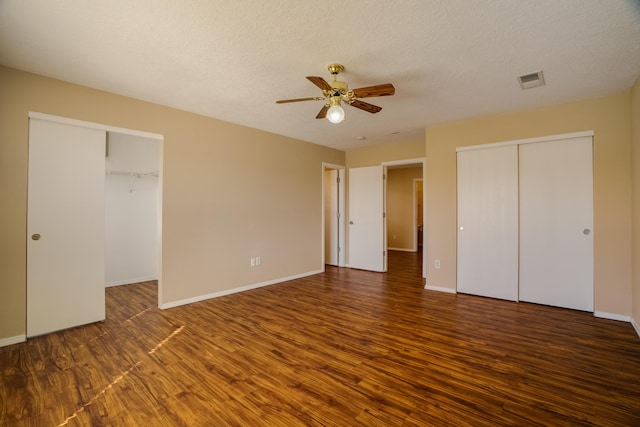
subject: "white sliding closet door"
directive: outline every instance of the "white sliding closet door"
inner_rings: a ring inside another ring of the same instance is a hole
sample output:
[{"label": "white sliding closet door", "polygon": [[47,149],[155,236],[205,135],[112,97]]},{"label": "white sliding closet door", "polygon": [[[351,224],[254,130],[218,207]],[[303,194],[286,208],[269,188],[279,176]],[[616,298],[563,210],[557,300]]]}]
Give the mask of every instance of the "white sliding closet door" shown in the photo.
[{"label": "white sliding closet door", "polygon": [[105,178],[105,131],[40,120],[31,118],[29,128],[28,232],[27,241],[27,336],[34,336],[105,319],[104,270],[105,224],[104,182]]},{"label": "white sliding closet door", "polygon": [[518,291],[518,146],[503,146],[461,151],[457,152],[458,182],[458,247],[457,292],[517,301]]},{"label": "white sliding closet door", "polygon": [[593,270],[593,182],[592,136],[520,145],[520,300],[587,311],[594,311]]}]

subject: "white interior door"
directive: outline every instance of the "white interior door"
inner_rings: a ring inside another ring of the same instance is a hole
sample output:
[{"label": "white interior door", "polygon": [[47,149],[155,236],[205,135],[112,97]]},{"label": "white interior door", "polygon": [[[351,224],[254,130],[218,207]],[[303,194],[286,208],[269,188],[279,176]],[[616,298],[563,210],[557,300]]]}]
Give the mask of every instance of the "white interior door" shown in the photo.
[{"label": "white interior door", "polygon": [[520,300],[587,311],[594,311],[593,272],[593,183],[592,136],[527,144],[520,146]]},{"label": "white interior door", "polygon": [[27,336],[33,336],[105,319],[104,283],[105,279],[104,258],[105,234],[104,219],[105,139],[107,134],[103,131],[31,118],[29,130],[28,228],[27,243]]},{"label": "white interior door", "polygon": [[385,271],[384,206],[384,182],[382,166],[374,166],[370,167],[354,168],[349,169],[349,222],[348,226],[349,240],[349,267],[380,272]]},{"label": "white interior door", "polygon": [[510,300],[518,300],[518,151],[517,146],[503,146],[457,152],[458,225],[457,292]]},{"label": "white interior door", "polygon": [[325,264],[334,265],[339,265],[339,202],[338,169],[325,169],[324,174],[324,180],[325,210],[324,214],[325,224]]}]

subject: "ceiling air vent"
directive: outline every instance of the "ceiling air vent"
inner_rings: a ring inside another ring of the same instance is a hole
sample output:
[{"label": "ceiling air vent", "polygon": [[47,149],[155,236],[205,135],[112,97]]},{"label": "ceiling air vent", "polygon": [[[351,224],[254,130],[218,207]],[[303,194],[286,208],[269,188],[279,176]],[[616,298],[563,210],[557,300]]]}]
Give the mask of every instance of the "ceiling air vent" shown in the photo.
[{"label": "ceiling air vent", "polygon": [[544,86],[545,84],[543,73],[542,71],[537,71],[539,72],[524,75],[517,77],[518,81],[520,85],[523,90],[541,86]]}]

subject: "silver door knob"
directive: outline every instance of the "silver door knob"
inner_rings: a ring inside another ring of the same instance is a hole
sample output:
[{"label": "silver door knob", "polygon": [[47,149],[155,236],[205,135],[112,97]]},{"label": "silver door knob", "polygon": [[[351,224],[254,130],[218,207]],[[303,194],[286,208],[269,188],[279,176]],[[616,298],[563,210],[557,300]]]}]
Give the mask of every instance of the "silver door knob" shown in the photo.
[{"label": "silver door knob", "polygon": [[41,235],[37,233],[36,233],[31,236],[32,240],[38,241],[41,237]]},{"label": "silver door knob", "polygon": [[591,231],[591,230],[586,228],[583,230],[583,234],[585,235],[589,235]]}]

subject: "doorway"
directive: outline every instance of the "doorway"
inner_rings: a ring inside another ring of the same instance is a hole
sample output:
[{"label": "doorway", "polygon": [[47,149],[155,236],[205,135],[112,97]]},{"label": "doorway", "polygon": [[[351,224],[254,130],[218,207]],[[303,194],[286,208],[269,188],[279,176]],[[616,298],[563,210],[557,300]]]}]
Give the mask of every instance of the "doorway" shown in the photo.
[{"label": "doorway", "polygon": [[418,228],[422,223],[422,218],[418,218],[418,212],[421,208],[422,202],[422,195],[416,193],[417,181],[422,182],[422,166],[414,164],[405,166],[387,167],[386,187],[387,195],[386,201],[387,233],[388,250],[418,252]]},{"label": "doorway", "polygon": [[[423,250],[424,236],[423,228],[424,220],[424,191],[425,165],[423,159],[412,159],[402,161],[386,162],[387,176],[385,181],[386,189],[386,228],[387,246],[390,261],[392,257],[411,258],[404,261],[421,266],[421,276],[425,277],[425,261],[426,255]],[[389,269],[393,269],[396,262],[389,262]]]},{"label": "doorway", "polygon": [[323,237],[322,241],[323,245],[322,250],[322,264],[323,272],[326,265],[331,265],[341,267],[346,266],[345,235],[345,218],[344,214],[345,200],[345,167],[326,163],[322,164],[323,175],[322,186],[323,190],[322,229]]},{"label": "doorway", "polygon": [[[397,244],[400,238],[400,233],[392,231],[388,232],[388,210],[395,208],[393,201],[388,203],[387,184],[386,176],[390,170],[398,169],[419,168],[418,177],[424,184],[426,177],[426,159],[420,158],[386,162],[376,166],[349,168],[349,255],[348,263],[349,267],[374,271],[388,271],[387,251],[399,248],[393,242]],[[404,196],[409,202],[406,208],[409,212],[407,219],[408,225],[404,224],[408,234],[407,238],[411,243],[403,249],[417,255],[422,278],[426,275],[426,252],[417,253],[418,249],[417,241],[418,237],[417,225],[425,222],[425,187],[422,185],[422,221],[417,221],[413,199],[414,195],[413,177],[408,182]],[[428,237],[423,232],[423,240]]]}]

